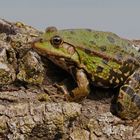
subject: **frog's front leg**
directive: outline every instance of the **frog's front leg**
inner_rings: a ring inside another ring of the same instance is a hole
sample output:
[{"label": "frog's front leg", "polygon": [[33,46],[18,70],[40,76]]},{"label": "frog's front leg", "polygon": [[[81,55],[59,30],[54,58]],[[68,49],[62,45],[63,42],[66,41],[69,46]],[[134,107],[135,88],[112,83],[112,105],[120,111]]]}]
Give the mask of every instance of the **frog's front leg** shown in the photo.
[{"label": "frog's front leg", "polygon": [[70,101],[77,101],[82,99],[88,95],[90,91],[89,88],[89,82],[85,73],[84,74],[84,70],[80,69],[76,69],[76,71],[77,72],[73,73],[73,77],[74,76],[78,86],[74,89],[70,92],[72,93],[66,95],[66,98]]},{"label": "frog's front leg", "polygon": [[124,119],[131,119],[136,118],[139,114],[140,116],[140,68],[136,70],[126,81],[124,85],[120,88],[119,95],[117,101],[117,112],[120,117]]}]

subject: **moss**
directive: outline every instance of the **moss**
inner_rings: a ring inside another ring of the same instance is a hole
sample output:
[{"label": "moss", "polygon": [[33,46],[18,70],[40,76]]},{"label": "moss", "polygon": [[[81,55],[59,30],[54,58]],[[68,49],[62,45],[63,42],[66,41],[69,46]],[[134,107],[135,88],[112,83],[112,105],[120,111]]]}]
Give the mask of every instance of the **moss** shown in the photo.
[{"label": "moss", "polygon": [[40,102],[46,102],[50,101],[50,96],[49,98],[48,94],[44,93],[42,93],[38,95],[37,98]]}]

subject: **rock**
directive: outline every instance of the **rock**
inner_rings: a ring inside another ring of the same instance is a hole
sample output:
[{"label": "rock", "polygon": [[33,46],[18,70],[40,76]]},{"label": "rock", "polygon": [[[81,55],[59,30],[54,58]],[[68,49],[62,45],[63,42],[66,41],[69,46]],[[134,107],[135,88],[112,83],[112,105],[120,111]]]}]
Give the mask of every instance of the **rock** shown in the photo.
[{"label": "rock", "polygon": [[[30,103],[26,104],[24,103],[20,103],[12,105],[8,105],[7,107],[1,106],[0,105],[1,116],[3,119],[1,126],[1,134],[5,135],[3,134],[7,131],[7,135],[6,137],[11,140],[21,139],[19,138],[21,137],[24,139],[29,138],[27,139],[38,137],[45,137],[49,139],[53,139],[59,134],[63,135],[67,129],[67,125],[64,124],[69,124],[70,119],[73,118],[73,122],[80,115],[81,111],[80,112],[81,106],[81,105],[74,103],[69,103],[69,104],[65,102],[61,103],[52,103],[54,102],[46,103],[42,103],[36,102],[34,103]],[[69,107],[69,111],[73,113],[71,114],[64,114],[62,109],[66,108],[67,104]],[[1,110],[7,110],[2,112]],[[6,116],[8,117],[3,117]]]},{"label": "rock", "polygon": [[0,19],[0,33],[6,33],[7,35],[10,34],[14,34],[15,35],[17,31],[16,28],[14,28],[13,24],[3,19]]},{"label": "rock", "polygon": [[[121,123],[121,120],[114,116],[109,112],[105,113],[100,116],[97,119],[99,125],[98,129],[99,127],[101,131],[99,132],[103,134],[99,136],[102,138],[102,136],[107,139],[107,138],[112,139],[122,139],[126,138],[124,139],[128,138],[128,139],[132,137],[132,132],[134,128],[130,126],[126,126],[123,124],[119,124],[115,125],[115,123],[120,121]],[[129,136],[127,135],[128,133],[129,135]]]},{"label": "rock", "polygon": [[[9,22],[2,19],[0,21],[0,26],[2,26],[3,27],[1,31],[0,38],[1,42],[0,43],[1,50],[0,69],[0,84],[3,85],[10,84],[14,82],[18,79],[18,80],[32,84],[40,84],[43,82],[45,70],[44,69],[43,64],[40,59],[40,56],[36,53],[32,51],[28,51],[31,49],[29,41],[30,42],[31,42],[42,33],[30,26],[24,24],[20,22],[12,23]],[[8,27],[8,31],[7,29]]]},{"label": "rock", "polygon": [[76,127],[70,135],[71,140],[89,140],[90,133],[86,130],[77,128]]},{"label": "rock", "polygon": [[41,59],[39,55],[35,52],[29,51],[29,53],[28,51],[26,55],[24,55],[24,56],[21,60],[20,58],[19,67],[19,73],[17,75],[17,79],[19,79],[21,81],[28,82],[26,83],[33,84],[42,84],[42,83],[44,79],[45,74],[45,70],[43,66],[43,62],[42,64]]},{"label": "rock", "polygon": [[11,82],[15,81],[16,77],[16,63],[17,61],[16,56],[14,51],[9,44],[6,43],[2,41],[0,43],[0,85],[3,85],[13,83]]}]

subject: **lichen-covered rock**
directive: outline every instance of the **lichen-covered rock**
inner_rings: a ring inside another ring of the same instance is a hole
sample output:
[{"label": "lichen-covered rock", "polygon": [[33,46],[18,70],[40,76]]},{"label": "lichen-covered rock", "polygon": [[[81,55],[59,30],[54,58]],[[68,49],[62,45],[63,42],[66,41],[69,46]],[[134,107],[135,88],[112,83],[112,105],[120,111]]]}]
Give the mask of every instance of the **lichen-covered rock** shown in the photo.
[{"label": "lichen-covered rock", "polygon": [[[1,124],[0,131],[2,138],[13,140],[20,139],[35,140],[33,139],[42,140],[56,140],[54,139],[69,140],[112,140],[116,139],[120,140],[120,139],[124,140],[139,139],[140,133],[139,120],[136,122],[125,122],[113,115],[108,111],[99,110],[96,108],[94,108],[95,104],[99,105],[99,101],[94,101],[94,102],[86,100],[84,102],[89,104],[94,104],[93,109],[89,115],[83,111],[86,109],[89,110],[87,106],[76,103],[68,102],[63,102],[57,103],[49,101],[50,102],[38,101],[37,98],[38,94],[25,92],[21,90],[18,96],[18,92],[16,91],[10,94],[16,94],[12,103],[13,96],[12,98],[9,97],[9,103],[0,105],[0,111],[1,117],[0,115]],[[108,104],[101,103],[100,107],[106,106]],[[17,97],[18,101],[19,102],[15,102]],[[0,99],[5,99],[0,96]],[[5,100],[6,102],[6,95]],[[7,95],[8,98],[8,92]]]},{"label": "lichen-covered rock", "polygon": [[[76,103],[65,103],[67,102],[59,103],[52,103],[54,102],[44,103],[37,102],[31,103],[32,102],[29,103],[20,103],[8,105],[7,107],[3,105],[0,106],[0,110],[1,116],[3,119],[3,121],[1,121],[1,125],[0,130],[2,135],[4,135],[7,130],[5,137],[6,138],[10,139],[8,140],[26,139],[36,139],[36,137],[40,138],[45,137],[49,140],[50,139],[51,140],[57,138],[57,135],[61,135],[61,138],[66,131],[70,120],[72,117],[74,122],[81,113],[81,105],[80,105]],[[69,111],[66,111],[64,115],[63,109],[67,107],[64,106],[69,106]],[[70,112],[73,114],[66,114],[66,112]],[[3,117],[6,116],[8,117]]]},{"label": "lichen-covered rock", "polygon": [[32,84],[41,84],[43,82],[44,78],[45,68],[44,70],[43,63],[41,61],[40,56],[35,52],[29,51],[23,58],[19,60],[19,73],[17,74],[17,78],[21,81],[22,81]]},{"label": "lichen-covered rock", "polygon": [[7,41],[7,37],[8,37],[8,40],[17,53],[18,53],[19,57],[24,55],[24,53],[28,51],[28,49],[32,48],[30,47],[30,43],[32,42],[42,34],[43,33],[30,26],[24,24],[20,22],[15,22],[17,23],[13,23],[13,26],[18,29],[18,32],[14,35],[10,35],[6,37],[5,41],[6,39]]},{"label": "lichen-covered rock", "polygon": [[122,121],[118,118],[114,116],[109,112],[106,113],[102,114],[98,117],[100,118],[92,119],[90,119],[88,126],[89,131],[90,129],[92,139],[94,140],[95,139],[99,140],[102,139],[119,139],[117,140],[123,139],[123,140],[132,138],[133,136],[132,131],[133,133],[134,128],[132,126],[128,126],[122,123],[118,123]]},{"label": "lichen-covered rock", "polygon": [[17,29],[15,27],[14,25],[13,27],[13,24],[5,20],[0,18],[0,33],[6,33],[8,36],[10,34],[14,34],[15,36]]},{"label": "lichen-covered rock", "polygon": [[71,134],[70,135],[71,140],[88,140],[90,137],[90,132],[86,130],[78,128],[75,128]]},{"label": "lichen-covered rock", "polygon": [[[31,47],[30,46],[30,42],[31,42],[42,33],[30,26],[24,24],[20,22],[12,23],[6,21],[1,19],[0,22],[0,26],[4,27],[3,28],[1,31],[0,36],[0,41],[1,39],[0,46],[0,51],[1,49],[0,56],[0,84],[3,85],[5,84],[6,85],[10,84],[16,80],[16,78],[21,81],[28,82],[26,83],[33,84],[41,84],[44,78],[44,68],[42,63],[40,59],[40,57],[37,53],[30,51],[29,51]],[[9,31],[11,30],[12,32],[15,28],[15,32],[13,33]]]},{"label": "lichen-covered rock", "polygon": [[3,85],[13,83],[11,82],[15,81],[16,77],[16,73],[17,61],[16,56],[14,51],[9,44],[6,43],[2,41],[0,41],[0,85]]}]

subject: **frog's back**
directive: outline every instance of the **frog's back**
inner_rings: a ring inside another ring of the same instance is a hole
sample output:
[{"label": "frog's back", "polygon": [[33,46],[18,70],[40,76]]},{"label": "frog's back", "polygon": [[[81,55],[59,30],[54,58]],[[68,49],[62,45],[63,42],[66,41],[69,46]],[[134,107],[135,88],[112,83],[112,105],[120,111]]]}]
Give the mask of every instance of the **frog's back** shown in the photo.
[{"label": "frog's back", "polygon": [[91,50],[97,51],[103,53],[108,56],[108,55],[111,57],[118,57],[122,55],[123,57],[128,56],[126,57],[130,56],[138,58],[140,58],[140,54],[138,52],[133,46],[132,42],[128,40],[120,38],[120,37],[115,34],[110,32],[96,31],[88,29],[68,29],[66,30],[60,30],[59,33],[64,39],[65,41],[70,43],[76,46],[89,48]]},{"label": "frog's back", "polygon": [[59,33],[65,41],[73,45],[77,48],[77,53],[78,51],[81,60],[80,64],[82,64],[79,66],[83,67],[88,74],[91,79],[91,81],[94,81],[94,85],[106,87],[115,87],[122,84],[127,78],[129,76],[134,72],[134,70],[140,66],[140,55],[138,51],[134,48],[132,42],[128,40],[120,38],[120,37],[113,33],[109,32],[94,31],[87,29],[74,29],[72,30],[61,30]]}]

